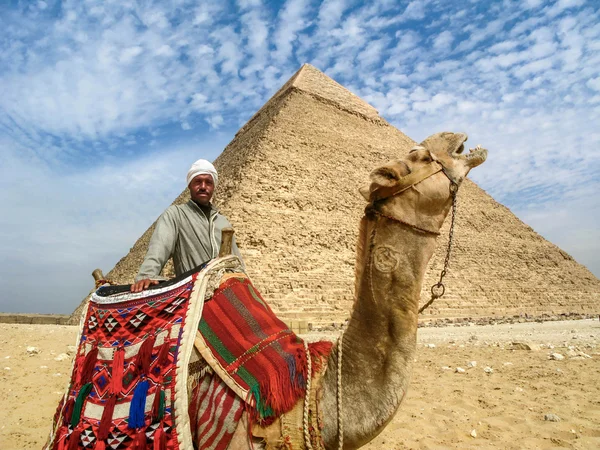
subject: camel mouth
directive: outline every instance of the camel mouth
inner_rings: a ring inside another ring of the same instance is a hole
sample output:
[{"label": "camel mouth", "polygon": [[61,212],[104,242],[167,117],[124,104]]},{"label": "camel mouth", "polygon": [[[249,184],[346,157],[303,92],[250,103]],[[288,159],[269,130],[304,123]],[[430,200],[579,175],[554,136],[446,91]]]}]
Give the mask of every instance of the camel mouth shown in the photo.
[{"label": "camel mouth", "polygon": [[449,140],[453,141],[453,149],[448,153],[453,157],[459,159],[463,158],[463,153],[465,149],[465,143],[468,139],[468,135],[465,133],[446,133],[450,135]]},{"label": "camel mouth", "polygon": [[467,164],[472,168],[477,166],[483,163],[487,158],[487,150],[478,145],[473,149],[469,149],[469,153],[464,156],[466,156]]}]

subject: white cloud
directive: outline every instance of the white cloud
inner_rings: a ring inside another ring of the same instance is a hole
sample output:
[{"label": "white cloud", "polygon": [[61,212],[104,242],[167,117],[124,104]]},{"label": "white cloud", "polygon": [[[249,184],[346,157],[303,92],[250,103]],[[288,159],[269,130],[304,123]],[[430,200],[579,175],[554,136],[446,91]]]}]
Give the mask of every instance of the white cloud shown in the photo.
[{"label": "white cloud", "polygon": [[544,71],[548,70],[552,67],[553,63],[553,58],[546,58],[528,63],[527,63],[515,69],[513,72],[516,76],[522,78]]},{"label": "white cloud", "polygon": [[455,99],[453,95],[445,93],[439,93],[428,99],[425,101],[418,101],[413,103],[413,110],[419,111],[427,113],[431,113],[435,112],[441,108],[445,107],[453,103]]},{"label": "white cloud", "polygon": [[254,2],[240,6],[243,12],[240,18],[242,26],[242,35],[246,37],[247,41],[248,52],[252,58],[243,70],[242,75],[247,76],[253,73],[262,71],[269,58],[268,52],[269,48],[268,38],[269,32],[268,24],[263,12],[264,6],[260,0],[255,0]]},{"label": "white cloud", "polygon": [[543,2],[545,0],[525,0],[524,2],[527,8],[536,8],[540,6]]},{"label": "white cloud", "polygon": [[405,10],[402,15],[402,18],[408,20],[419,19],[423,19],[425,16],[425,8],[426,2],[419,0],[412,0],[407,6]]},{"label": "white cloud", "polygon": [[560,14],[564,11],[571,8],[576,8],[581,6],[585,4],[585,0],[558,0],[552,7],[548,8],[546,14],[550,17],[554,17]]},{"label": "white cloud", "polygon": [[346,0],[324,0],[320,6],[317,19],[319,28],[322,30],[329,30],[339,25],[343,13],[348,6]]},{"label": "white cloud", "polygon": [[293,49],[293,42],[298,38],[298,33],[304,29],[308,24],[306,17],[308,13],[307,9],[309,6],[308,0],[287,0],[280,12],[278,16],[279,21],[274,38],[274,44],[276,48],[274,55],[275,59],[281,62],[287,61],[291,56]]},{"label": "white cloud", "polygon": [[224,120],[222,116],[218,114],[206,118],[206,121],[210,124],[211,128],[216,129],[220,127],[224,124]]},{"label": "white cloud", "polygon": [[597,78],[589,79],[586,83],[586,84],[589,88],[598,92],[600,92],[600,77],[595,77]]},{"label": "white cloud", "polygon": [[445,30],[435,37],[433,45],[436,50],[448,50],[451,46],[454,40],[453,34],[449,30]]},{"label": "white cloud", "polygon": [[361,67],[366,68],[380,62],[383,58],[384,52],[388,44],[388,39],[379,39],[370,41],[364,49],[358,54],[357,59],[361,66]]}]

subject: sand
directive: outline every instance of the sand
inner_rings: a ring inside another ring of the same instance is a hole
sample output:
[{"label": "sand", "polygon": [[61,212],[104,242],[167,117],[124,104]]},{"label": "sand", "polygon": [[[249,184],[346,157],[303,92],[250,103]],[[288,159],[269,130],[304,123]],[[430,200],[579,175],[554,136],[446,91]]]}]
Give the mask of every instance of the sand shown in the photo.
[{"label": "sand", "polygon": [[[397,415],[384,432],[364,448],[371,449],[600,449],[600,323],[596,320],[575,321],[513,324],[507,325],[431,328],[420,328],[417,355],[410,390]],[[70,358],[55,360],[59,355],[68,353],[76,338],[77,328],[68,326],[0,324],[0,450],[40,449],[44,444],[57,403],[66,386],[71,363]],[[510,350],[510,342],[530,343],[532,350]],[[550,353],[561,353],[565,360],[549,360]],[[548,413],[561,418],[558,422],[544,420]],[[40,353],[28,354],[27,347],[36,347]],[[466,373],[456,373],[457,366],[463,368]],[[468,367],[471,361],[476,361],[475,367]],[[484,370],[491,367],[491,374]]]}]

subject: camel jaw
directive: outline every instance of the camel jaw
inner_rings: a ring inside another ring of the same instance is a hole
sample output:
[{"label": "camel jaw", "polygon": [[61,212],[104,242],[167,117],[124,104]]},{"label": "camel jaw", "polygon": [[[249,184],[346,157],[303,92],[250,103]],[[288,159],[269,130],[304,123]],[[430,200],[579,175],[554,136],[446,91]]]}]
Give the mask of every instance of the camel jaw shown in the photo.
[{"label": "camel jaw", "polygon": [[464,155],[466,158],[466,162],[469,167],[472,168],[476,167],[482,164],[487,158],[488,153],[487,149],[483,148],[478,144],[474,149],[470,149],[468,154]]},{"label": "camel jaw", "polygon": [[458,160],[466,164],[469,169],[476,167],[485,162],[487,155],[487,150],[478,145],[474,148],[469,149],[468,153],[464,154],[465,147],[465,143],[468,139],[468,135],[465,133],[443,133],[442,135],[448,138],[450,146],[448,153],[453,159]]}]

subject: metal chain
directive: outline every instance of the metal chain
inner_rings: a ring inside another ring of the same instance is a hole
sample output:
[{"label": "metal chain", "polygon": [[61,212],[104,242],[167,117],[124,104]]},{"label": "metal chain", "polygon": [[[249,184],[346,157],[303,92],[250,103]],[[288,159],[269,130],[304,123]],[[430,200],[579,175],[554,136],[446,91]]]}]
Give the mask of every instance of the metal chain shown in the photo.
[{"label": "metal chain", "polygon": [[458,185],[453,182],[450,186],[453,202],[452,205],[452,217],[449,232],[449,236],[446,255],[442,272],[441,270],[439,281],[435,284],[431,286],[431,298],[424,306],[419,309],[419,314],[423,312],[427,308],[437,299],[442,297],[445,293],[445,287],[442,281],[447,273],[453,241],[455,221],[457,210],[457,199]]}]

